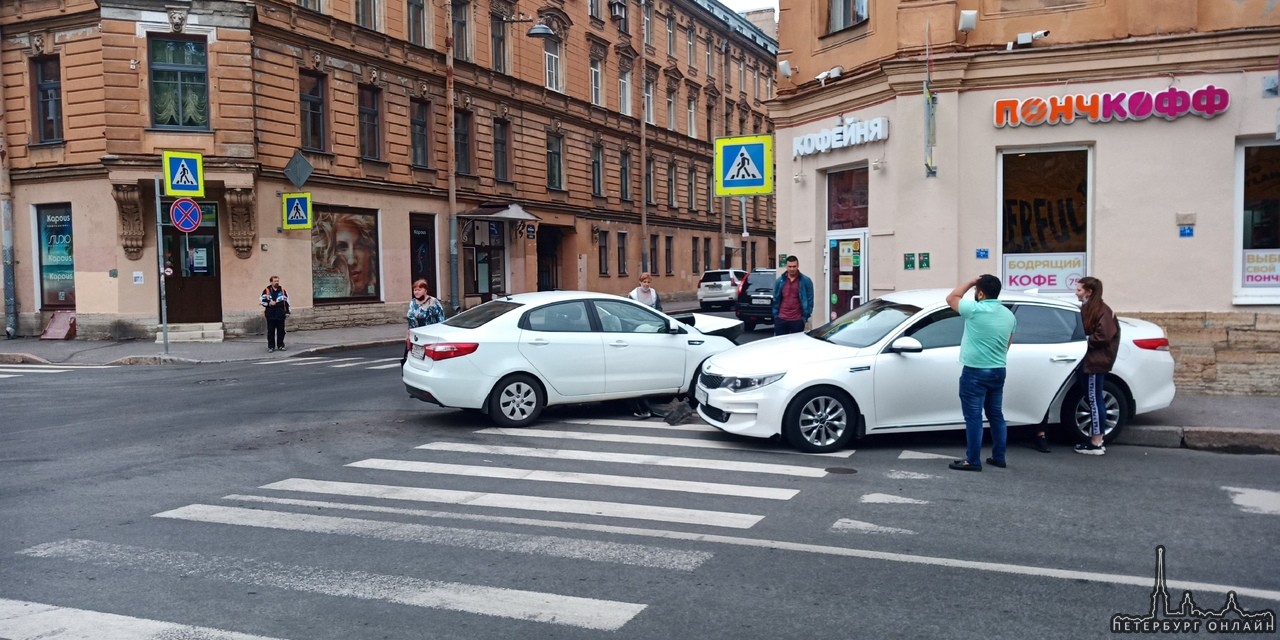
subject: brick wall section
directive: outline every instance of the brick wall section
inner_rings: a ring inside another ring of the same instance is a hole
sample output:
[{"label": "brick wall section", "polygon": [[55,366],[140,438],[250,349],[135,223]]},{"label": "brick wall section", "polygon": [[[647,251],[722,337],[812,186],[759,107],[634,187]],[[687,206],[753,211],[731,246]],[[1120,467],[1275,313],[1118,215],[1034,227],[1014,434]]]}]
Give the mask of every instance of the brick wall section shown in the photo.
[{"label": "brick wall section", "polygon": [[1175,379],[1179,393],[1222,395],[1259,395],[1280,396],[1280,315],[1272,312],[1179,312],[1175,313],[1123,313],[1119,314],[1147,320],[1161,326],[1170,340],[1170,348],[1176,362]]}]

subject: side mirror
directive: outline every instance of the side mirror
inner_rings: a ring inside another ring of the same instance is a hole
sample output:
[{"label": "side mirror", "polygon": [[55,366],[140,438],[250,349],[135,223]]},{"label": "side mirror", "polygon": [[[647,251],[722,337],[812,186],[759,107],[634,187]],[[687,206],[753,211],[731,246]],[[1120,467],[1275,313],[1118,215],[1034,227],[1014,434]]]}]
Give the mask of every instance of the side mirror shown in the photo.
[{"label": "side mirror", "polygon": [[666,320],[666,332],[670,334],[679,334],[684,332],[684,329],[680,323],[672,320]]},{"label": "side mirror", "polygon": [[912,337],[903,336],[893,341],[890,346],[890,351],[898,353],[920,353],[923,349],[922,343],[918,340]]},{"label": "side mirror", "polygon": [[671,317],[680,322],[690,326],[696,326],[696,319],[693,313],[683,313],[679,314],[673,314]]}]

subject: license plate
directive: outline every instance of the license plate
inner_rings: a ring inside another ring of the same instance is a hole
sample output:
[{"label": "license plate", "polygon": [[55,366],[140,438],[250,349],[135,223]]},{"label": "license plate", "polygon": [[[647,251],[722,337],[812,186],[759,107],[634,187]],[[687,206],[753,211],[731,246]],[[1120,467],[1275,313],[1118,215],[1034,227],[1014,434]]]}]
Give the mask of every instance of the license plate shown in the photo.
[{"label": "license plate", "polygon": [[705,389],[696,386],[695,391],[695,398],[698,403],[702,404],[706,403],[708,399],[708,395]]},{"label": "license plate", "polygon": [[425,358],[424,346],[419,344],[415,344],[411,346],[410,355],[415,358],[421,360]]},{"label": "license plate", "polygon": [[721,285],[717,283],[718,284],[710,284],[709,283],[708,288],[717,290],[721,289]]},{"label": "license plate", "polygon": [[772,301],[770,298],[752,298],[752,304],[759,305],[771,305]]}]

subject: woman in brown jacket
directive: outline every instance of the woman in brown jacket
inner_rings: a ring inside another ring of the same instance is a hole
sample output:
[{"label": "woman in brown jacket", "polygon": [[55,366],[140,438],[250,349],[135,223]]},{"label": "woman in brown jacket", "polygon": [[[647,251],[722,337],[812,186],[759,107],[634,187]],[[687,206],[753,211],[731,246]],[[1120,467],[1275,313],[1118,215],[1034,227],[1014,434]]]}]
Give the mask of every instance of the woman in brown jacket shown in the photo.
[{"label": "woman in brown jacket", "polygon": [[1076,445],[1075,452],[1087,455],[1105,455],[1104,436],[1106,413],[1103,393],[1106,375],[1112,369],[1118,353],[1120,334],[1119,324],[1112,310],[1103,300],[1103,285],[1099,279],[1092,277],[1083,277],[1076,283],[1076,296],[1083,303],[1081,309],[1083,325],[1087,340],[1087,348],[1081,368],[1081,373],[1085,387],[1091,416],[1091,439],[1089,443]]}]

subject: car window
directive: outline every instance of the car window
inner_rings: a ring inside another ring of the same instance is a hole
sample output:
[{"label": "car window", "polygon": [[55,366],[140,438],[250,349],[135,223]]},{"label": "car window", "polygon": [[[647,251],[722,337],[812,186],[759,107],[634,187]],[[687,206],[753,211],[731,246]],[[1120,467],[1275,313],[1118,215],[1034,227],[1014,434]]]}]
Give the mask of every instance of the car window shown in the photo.
[{"label": "car window", "polygon": [[730,282],[732,279],[730,272],[726,271],[710,271],[704,273],[700,281],[701,283],[718,282]]},{"label": "car window", "polygon": [[831,322],[808,332],[810,336],[837,344],[854,347],[866,347],[878,342],[904,322],[920,311],[919,307],[876,299],[862,305]]},{"label": "car window", "polygon": [[749,275],[746,290],[751,291],[766,290],[771,293],[777,277],[771,272],[758,272]]},{"label": "car window", "polygon": [[1013,338],[1014,344],[1056,344],[1085,340],[1081,316],[1078,311],[1054,307],[1028,304],[1019,304],[1012,309],[1017,320],[1017,325]]},{"label": "car window", "polygon": [[663,331],[666,325],[666,319],[646,307],[621,301],[607,300],[595,300],[594,304],[601,321],[602,328],[605,332],[618,333],[658,333]]},{"label": "car window", "polygon": [[913,325],[904,335],[913,337],[920,341],[924,349],[946,347],[952,347],[960,345],[964,329],[964,319],[954,310],[949,307],[930,314]]},{"label": "car window", "polygon": [[536,331],[561,332],[592,332],[590,321],[586,311],[586,304],[582,301],[573,301],[548,305],[531,310],[526,317],[526,328]]},{"label": "car window", "polygon": [[444,325],[462,328],[476,328],[523,305],[505,300],[493,300],[462,312],[444,321]]}]

